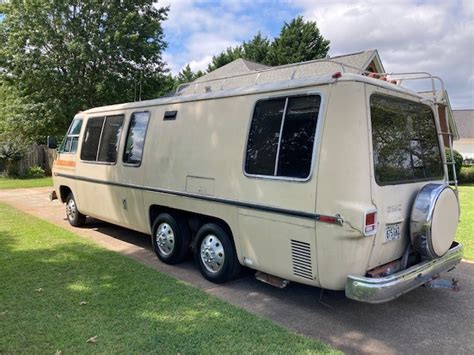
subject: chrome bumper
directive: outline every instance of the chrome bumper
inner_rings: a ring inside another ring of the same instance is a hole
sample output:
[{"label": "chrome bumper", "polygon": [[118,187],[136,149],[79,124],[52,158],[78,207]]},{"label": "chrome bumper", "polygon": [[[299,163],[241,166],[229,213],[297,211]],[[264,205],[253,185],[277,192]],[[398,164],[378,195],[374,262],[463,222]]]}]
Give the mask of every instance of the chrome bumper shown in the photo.
[{"label": "chrome bumper", "polygon": [[345,291],[346,297],[362,302],[373,303],[382,303],[396,298],[426,283],[442,272],[450,270],[461,261],[463,253],[463,246],[455,242],[445,255],[440,258],[422,262],[404,270],[386,277],[378,278],[374,278],[354,276],[349,275],[346,282]]}]

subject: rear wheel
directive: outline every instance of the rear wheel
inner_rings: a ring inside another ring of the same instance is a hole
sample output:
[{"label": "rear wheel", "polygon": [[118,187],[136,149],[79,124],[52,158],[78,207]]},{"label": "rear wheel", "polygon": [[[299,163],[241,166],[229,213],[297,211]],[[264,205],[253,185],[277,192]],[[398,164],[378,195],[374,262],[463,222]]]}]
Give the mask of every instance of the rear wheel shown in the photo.
[{"label": "rear wheel", "polygon": [[233,279],[237,276],[240,271],[240,264],[230,235],[222,228],[218,224],[209,223],[202,226],[197,233],[196,237],[195,260],[203,276],[210,281],[216,283],[224,283]]},{"label": "rear wheel", "polygon": [[190,254],[191,235],[185,219],[178,215],[174,216],[167,213],[162,213],[154,221],[152,229],[152,237],[154,250],[159,259],[166,264],[176,264],[185,260]]},{"label": "rear wheel", "polygon": [[79,227],[85,224],[86,218],[86,216],[79,212],[73,193],[69,193],[66,199],[66,215],[68,220],[71,225],[75,227]]}]

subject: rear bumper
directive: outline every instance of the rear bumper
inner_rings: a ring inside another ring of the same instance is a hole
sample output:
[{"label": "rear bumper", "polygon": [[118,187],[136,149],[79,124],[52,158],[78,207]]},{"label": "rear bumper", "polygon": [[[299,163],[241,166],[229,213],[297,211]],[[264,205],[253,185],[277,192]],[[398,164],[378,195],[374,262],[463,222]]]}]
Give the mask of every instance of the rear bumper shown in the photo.
[{"label": "rear bumper", "polygon": [[373,278],[354,276],[349,275],[346,282],[345,289],[346,297],[362,302],[373,303],[382,303],[396,298],[424,284],[440,273],[451,269],[461,261],[463,253],[463,246],[455,242],[444,256],[440,258],[422,262],[407,269],[386,277],[378,278]]}]

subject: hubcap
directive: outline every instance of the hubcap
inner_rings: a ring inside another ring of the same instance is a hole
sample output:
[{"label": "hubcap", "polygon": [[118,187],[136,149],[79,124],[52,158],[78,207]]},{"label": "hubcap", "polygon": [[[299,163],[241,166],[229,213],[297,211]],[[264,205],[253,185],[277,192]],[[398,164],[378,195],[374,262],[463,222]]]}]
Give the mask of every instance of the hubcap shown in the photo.
[{"label": "hubcap", "polygon": [[174,233],[171,227],[168,223],[162,223],[157,227],[156,237],[156,241],[159,252],[164,256],[170,255],[173,251],[175,243]]},{"label": "hubcap", "polygon": [[200,254],[203,264],[209,272],[214,273],[219,272],[222,268],[224,264],[225,256],[224,249],[220,240],[214,235],[211,234],[206,236],[203,240],[201,244],[200,250]]},{"label": "hubcap", "polygon": [[69,220],[74,220],[74,219],[76,215],[76,208],[75,201],[72,199],[70,199],[66,205],[66,213]]}]

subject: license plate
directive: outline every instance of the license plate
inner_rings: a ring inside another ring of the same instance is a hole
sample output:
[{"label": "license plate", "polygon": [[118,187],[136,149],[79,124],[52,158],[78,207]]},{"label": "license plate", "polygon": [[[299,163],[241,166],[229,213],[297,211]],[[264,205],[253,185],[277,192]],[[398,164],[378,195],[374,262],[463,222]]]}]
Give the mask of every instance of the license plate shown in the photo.
[{"label": "license plate", "polygon": [[385,226],[385,242],[389,242],[397,240],[401,238],[401,223],[398,223],[394,224],[389,224]]}]

